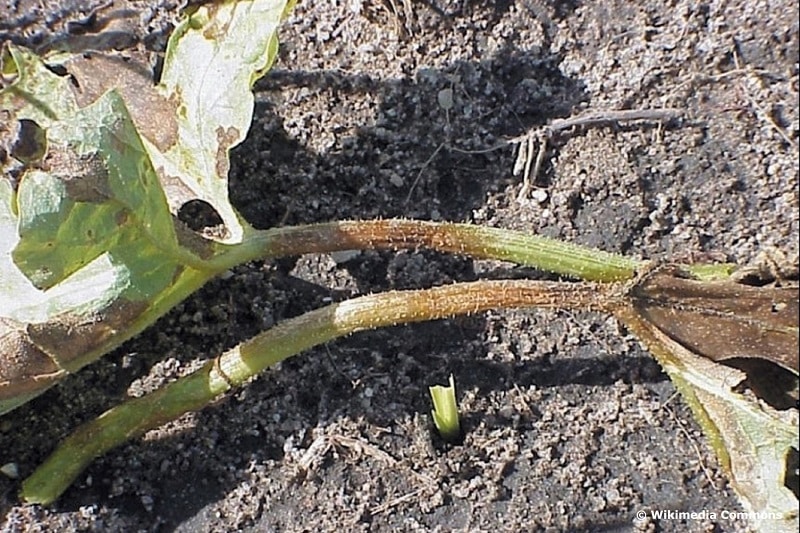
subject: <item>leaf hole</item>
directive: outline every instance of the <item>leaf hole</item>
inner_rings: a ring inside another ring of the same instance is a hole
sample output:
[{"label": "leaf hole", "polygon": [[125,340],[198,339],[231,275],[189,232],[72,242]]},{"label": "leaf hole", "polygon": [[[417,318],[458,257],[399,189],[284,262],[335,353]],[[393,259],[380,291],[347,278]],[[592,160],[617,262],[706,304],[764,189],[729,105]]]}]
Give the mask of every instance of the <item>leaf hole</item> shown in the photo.
[{"label": "leaf hole", "polygon": [[775,409],[783,411],[797,407],[800,394],[797,377],[794,373],[768,360],[755,358],[732,358],[725,361],[726,365],[743,370],[748,378],[737,387],[738,392],[751,392]]},{"label": "leaf hole", "polygon": [[18,121],[18,127],[17,136],[11,147],[11,155],[20,162],[27,164],[35,163],[43,158],[47,147],[46,134],[45,130],[36,122],[32,120],[23,118]]},{"label": "leaf hole", "polygon": [[66,68],[62,65],[54,64],[45,64],[45,66],[48,70],[57,75],[63,77],[69,75],[69,73]]},{"label": "leaf hole", "polygon": [[200,232],[208,228],[214,228],[223,224],[223,220],[219,214],[208,202],[198,199],[194,199],[183,204],[178,212],[178,218],[190,228],[194,231]]}]

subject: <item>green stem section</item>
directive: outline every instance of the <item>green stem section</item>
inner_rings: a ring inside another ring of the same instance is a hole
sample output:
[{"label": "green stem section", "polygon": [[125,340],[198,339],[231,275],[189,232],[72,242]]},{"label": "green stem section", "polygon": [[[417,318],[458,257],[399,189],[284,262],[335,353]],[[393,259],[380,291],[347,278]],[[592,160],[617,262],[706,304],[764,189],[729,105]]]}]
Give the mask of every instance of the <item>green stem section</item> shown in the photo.
[{"label": "green stem section", "polygon": [[304,254],[363,249],[404,249],[424,247],[443,252],[454,253],[480,259],[503,260],[589,281],[609,282],[630,279],[644,263],[629,258],[522,232],[460,223],[446,223],[400,219],[367,221],[344,221],[278,228],[251,233],[242,243],[233,246],[214,261],[216,270],[248,261]]},{"label": "green stem section", "polygon": [[274,364],[314,346],[358,331],[480,312],[496,308],[540,307],[605,309],[616,286],[587,283],[570,284],[524,280],[502,280],[459,283],[425,290],[393,291],[360,297],[324,307],[285,321],[228,351],[195,372],[143,397],[128,401],[106,412],[96,419],[82,426],[61,443],[54,453],[23,483],[21,496],[26,502],[47,504],[57,499],[93,459],[132,438],[190,411],[198,410],[235,385],[239,385]]}]

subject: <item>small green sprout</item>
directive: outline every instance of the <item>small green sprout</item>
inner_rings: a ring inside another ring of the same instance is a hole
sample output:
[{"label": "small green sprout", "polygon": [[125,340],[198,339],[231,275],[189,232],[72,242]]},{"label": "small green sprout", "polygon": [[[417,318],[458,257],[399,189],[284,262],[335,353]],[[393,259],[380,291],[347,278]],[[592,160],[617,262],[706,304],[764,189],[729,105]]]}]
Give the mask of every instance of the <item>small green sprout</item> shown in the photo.
[{"label": "small green sprout", "polygon": [[458,440],[461,435],[459,417],[459,413],[456,399],[454,379],[452,373],[449,378],[449,386],[443,386],[437,385],[429,387],[430,392],[434,406],[432,413],[434,423],[439,433],[444,440],[450,442]]}]

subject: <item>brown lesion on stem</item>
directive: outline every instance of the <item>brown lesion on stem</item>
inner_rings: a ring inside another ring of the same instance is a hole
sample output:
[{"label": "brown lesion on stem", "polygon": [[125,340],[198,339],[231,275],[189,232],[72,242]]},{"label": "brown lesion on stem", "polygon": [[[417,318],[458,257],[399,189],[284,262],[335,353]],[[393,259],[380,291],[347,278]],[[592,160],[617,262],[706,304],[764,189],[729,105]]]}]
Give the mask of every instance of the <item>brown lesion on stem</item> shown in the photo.
[{"label": "brown lesion on stem", "polygon": [[429,223],[413,220],[393,219],[389,220],[359,221],[349,221],[274,229],[270,236],[271,255],[276,257],[294,255],[302,253],[323,253],[346,249],[348,245],[355,249],[362,249],[366,247],[374,249],[398,249],[422,247],[434,248],[440,251],[482,257],[487,256],[476,247],[470,246],[460,236],[458,225]]},{"label": "brown lesion on stem", "polygon": [[324,307],[284,321],[240,345],[237,349],[220,356],[219,368],[224,368],[228,383],[242,383],[251,376],[284,359],[317,345],[355,332],[462,315],[474,314],[497,308],[560,308],[606,310],[610,301],[615,301],[624,284],[574,283],[548,282],[528,280],[484,280],[465,283],[458,283],[421,290],[391,291],[358,297]]},{"label": "brown lesion on stem", "polygon": [[535,256],[557,263],[578,257],[592,268],[602,264],[607,272],[603,281],[615,281],[632,278],[634,269],[643,266],[639,261],[597,250],[591,250],[539,236],[496,228],[457,223],[424,221],[409,219],[386,219],[388,220],[344,221],[272,229],[262,233],[261,237],[266,248],[263,258],[270,258],[313,253],[323,253],[351,249],[400,249],[429,248],[442,252],[463,255],[478,259],[506,260],[526,264],[532,262]]},{"label": "brown lesion on stem", "polygon": [[499,308],[574,308],[599,310],[605,307],[605,303],[617,290],[617,285],[589,283],[568,283],[525,280],[486,280],[467,283],[459,283],[416,291],[393,291],[364,297],[340,303],[336,311],[336,324],[350,332],[413,322],[441,319],[457,315],[473,314]]}]

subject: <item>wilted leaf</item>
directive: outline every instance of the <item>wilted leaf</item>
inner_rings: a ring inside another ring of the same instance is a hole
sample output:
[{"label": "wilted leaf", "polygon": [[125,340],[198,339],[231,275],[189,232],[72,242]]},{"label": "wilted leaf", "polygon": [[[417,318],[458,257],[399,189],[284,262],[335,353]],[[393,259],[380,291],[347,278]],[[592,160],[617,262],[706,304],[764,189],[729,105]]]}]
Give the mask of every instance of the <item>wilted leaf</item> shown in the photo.
[{"label": "wilted leaf", "polygon": [[785,409],[775,408],[748,387],[749,377],[744,371],[715,361],[730,361],[729,356],[770,360],[797,374],[796,363],[792,362],[798,352],[798,288],[765,288],[747,287],[731,282],[701,282],[693,280],[675,267],[656,272],[631,289],[628,303],[614,313],[644,342],[659,361],[687,402],[704,431],[737,493],[760,531],[769,532],[798,531],[798,498],[789,485],[791,458],[798,453],[798,413],[795,407]]},{"label": "wilted leaf", "polygon": [[682,274],[677,268],[670,268],[650,277],[635,292],[638,310],[646,318],[674,340],[694,352],[716,361],[738,358],[757,358],[769,360],[798,375],[798,320],[800,304],[797,287],[756,287],[728,281],[699,281]]},{"label": "wilted leaf", "polygon": [[98,257],[67,282],[55,286],[48,291],[38,290],[13,262],[11,252],[18,242],[14,191],[7,180],[0,180],[0,348],[3,362],[0,366],[0,414],[26,402],[59,380],[66,372],[54,357],[38,347],[28,334],[28,327],[32,324],[47,324],[57,315],[71,310],[74,316],[90,316],[89,309],[101,310],[110,304],[124,289],[125,273],[123,267],[110,264],[107,256]]}]

